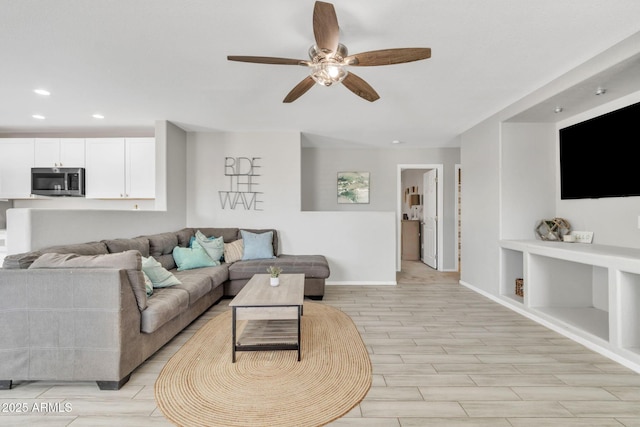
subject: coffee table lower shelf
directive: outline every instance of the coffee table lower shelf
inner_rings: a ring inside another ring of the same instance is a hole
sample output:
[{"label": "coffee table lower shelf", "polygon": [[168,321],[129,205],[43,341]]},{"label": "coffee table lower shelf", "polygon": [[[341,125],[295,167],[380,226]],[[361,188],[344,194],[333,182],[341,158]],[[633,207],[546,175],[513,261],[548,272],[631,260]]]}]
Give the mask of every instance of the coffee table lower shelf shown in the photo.
[{"label": "coffee table lower shelf", "polygon": [[233,343],[232,362],[235,363],[236,359],[236,352],[241,351],[260,351],[283,350],[297,350],[298,356],[297,360],[301,361],[300,318],[296,319],[280,319],[258,320],[245,320],[246,323],[240,333],[237,332],[237,319],[233,319]]},{"label": "coffee table lower shelf", "polygon": [[247,324],[237,340],[235,347],[235,351],[258,351],[281,350],[298,350],[298,362],[300,359],[300,346],[297,320],[250,320]]}]

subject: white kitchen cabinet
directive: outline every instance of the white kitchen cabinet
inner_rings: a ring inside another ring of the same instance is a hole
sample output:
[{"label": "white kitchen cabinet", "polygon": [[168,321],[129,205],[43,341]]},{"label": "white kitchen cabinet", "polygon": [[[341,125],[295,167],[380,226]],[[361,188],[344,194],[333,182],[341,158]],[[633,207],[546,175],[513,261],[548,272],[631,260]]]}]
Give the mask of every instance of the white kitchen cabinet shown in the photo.
[{"label": "white kitchen cabinet", "polygon": [[155,138],[90,138],[85,140],[86,198],[101,198],[105,199],[122,198],[155,198]]},{"label": "white kitchen cabinet", "polygon": [[126,175],[125,179],[126,183],[126,193],[128,198],[155,198],[155,138],[125,138],[125,157],[126,165],[125,169]]},{"label": "white kitchen cabinet", "polygon": [[82,138],[36,138],[34,148],[35,152],[34,157],[34,167],[85,167],[85,140]]},{"label": "white kitchen cabinet", "polygon": [[31,187],[31,167],[33,167],[34,155],[34,140],[27,138],[4,138],[0,140],[0,198],[9,199],[22,199],[30,197]]}]

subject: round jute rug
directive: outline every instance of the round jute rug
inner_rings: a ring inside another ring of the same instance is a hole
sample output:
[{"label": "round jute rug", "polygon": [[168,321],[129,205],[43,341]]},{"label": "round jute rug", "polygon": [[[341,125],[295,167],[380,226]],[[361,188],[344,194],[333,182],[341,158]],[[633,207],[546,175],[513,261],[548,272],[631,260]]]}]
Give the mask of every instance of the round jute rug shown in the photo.
[{"label": "round jute rug", "polygon": [[232,363],[231,348],[231,310],[219,315],[208,322],[167,362],[155,384],[155,395],[159,408],[170,421],[181,426],[292,426],[299,427],[324,425],[346,414],[364,398],[371,386],[372,368],[368,352],[351,318],[339,310],[323,304],[305,301],[301,325],[302,341],[301,361],[297,362],[297,351],[238,352],[236,363]]}]

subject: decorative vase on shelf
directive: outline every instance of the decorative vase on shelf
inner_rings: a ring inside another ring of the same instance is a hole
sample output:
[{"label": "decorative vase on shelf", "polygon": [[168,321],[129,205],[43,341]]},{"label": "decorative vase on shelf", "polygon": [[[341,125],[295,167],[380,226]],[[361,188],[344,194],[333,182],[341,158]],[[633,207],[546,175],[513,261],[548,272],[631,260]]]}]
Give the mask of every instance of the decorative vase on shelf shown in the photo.
[{"label": "decorative vase on shelf", "polygon": [[270,277],[270,285],[273,286],[279,286],[279,277]]}]

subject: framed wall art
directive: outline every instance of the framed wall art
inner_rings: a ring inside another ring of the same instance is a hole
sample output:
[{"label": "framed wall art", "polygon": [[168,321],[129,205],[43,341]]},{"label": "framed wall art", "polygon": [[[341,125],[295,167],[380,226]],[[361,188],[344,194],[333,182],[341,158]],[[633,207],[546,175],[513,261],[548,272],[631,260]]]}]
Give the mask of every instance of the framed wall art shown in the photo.
[{"label": "framed wall art", "polygon": [[339,204],[364,204],[369,203],[369,196],[370,176],[370,172],[338,172],[337,181],[337,198]]}]

